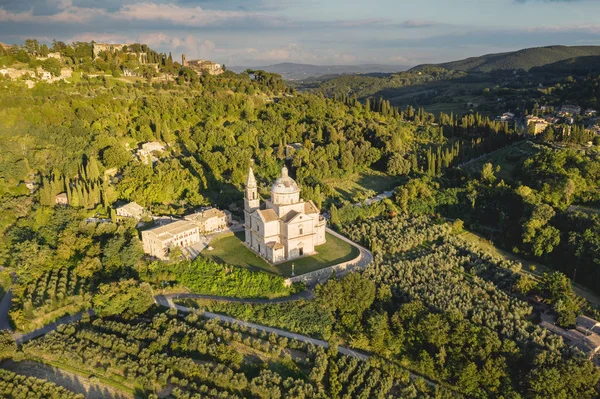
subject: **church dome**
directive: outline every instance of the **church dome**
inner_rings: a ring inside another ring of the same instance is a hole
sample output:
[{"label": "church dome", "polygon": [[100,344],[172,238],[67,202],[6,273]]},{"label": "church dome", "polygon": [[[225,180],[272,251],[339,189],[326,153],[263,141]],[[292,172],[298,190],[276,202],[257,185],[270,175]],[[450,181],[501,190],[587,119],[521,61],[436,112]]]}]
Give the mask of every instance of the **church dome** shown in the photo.
[{"label": "church dome", "polygon": [[275,194],[290,194],[299,192],[299,188],[296,182],[292,178],[288,176],[288,170],[285,166],[282,169],[282,175],[273,183],[272,187],[271,192]]}]

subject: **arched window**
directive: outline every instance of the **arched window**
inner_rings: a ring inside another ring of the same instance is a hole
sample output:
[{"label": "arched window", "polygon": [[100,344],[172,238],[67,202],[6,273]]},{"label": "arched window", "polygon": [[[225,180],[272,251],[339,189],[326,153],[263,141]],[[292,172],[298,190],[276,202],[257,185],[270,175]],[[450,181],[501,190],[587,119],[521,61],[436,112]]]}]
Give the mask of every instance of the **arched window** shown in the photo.
[{"label": "arched window", "polygon": [[299,235],[303,235],[304,234],[303,231],[303,227],[301,224],[299,227]]}]

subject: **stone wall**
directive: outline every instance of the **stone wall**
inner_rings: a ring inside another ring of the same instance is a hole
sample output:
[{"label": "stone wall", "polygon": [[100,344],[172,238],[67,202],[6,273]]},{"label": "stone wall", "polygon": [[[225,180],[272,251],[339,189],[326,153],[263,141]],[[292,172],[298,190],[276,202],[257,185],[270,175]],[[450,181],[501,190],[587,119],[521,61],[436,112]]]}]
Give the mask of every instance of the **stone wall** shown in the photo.
[{"label": "stone wall", "polygon": [[335,232],[328,228],[327,232],[343,240],[359,249],[359,255],[352,260],[304,274],[286,279],[284,284],[287,286],[297,282],[301,282],[307,285],[312,285],[324,282],[331,278],[334,272],[335,272],[338,277],[353,271],[364,268],[370,264],[373,258],[372,253],[365,248],[353,242],[347,238]]},{"label": "stone wall", "polygon": [[333,273],[335,272],[337,276],[342,276],[354,270],[358,265],[358,261],[362,258],[362,254],[353,260],[311,272],[297,276],[289,278],[285,280],[285,285],[289,286],[294,283],[301,282],[307,285],[310,285],[325,281],[332,277]]}]

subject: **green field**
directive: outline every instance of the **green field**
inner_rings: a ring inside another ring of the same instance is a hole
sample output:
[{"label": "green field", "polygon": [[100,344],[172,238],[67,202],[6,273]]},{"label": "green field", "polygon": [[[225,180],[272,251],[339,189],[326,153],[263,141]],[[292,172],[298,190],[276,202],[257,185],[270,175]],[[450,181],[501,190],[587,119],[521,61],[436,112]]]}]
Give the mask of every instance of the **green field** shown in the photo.
[{"label": "green field", "polygon": [[370,190],[378,194],[384,191],[391,190],[406,179],[396,176],[390,176],[384,173],[373,170],[367,170],[367,171],[350,175],[342,179],[327,179],[323,181],[333,188],[339,196],[350,202],[357,202],[373,196]]},{"label": "green field", "polygon": [[291,276],[292,263],[294,264],[295,274],[298,275],[327,267],[354,259],[359,255],[359,250],[343,241],[329,234],[326,235],[326,244],[316,247],[317,254],[292,261],[276,265],[271,265],[254,253],[243,244],[244,236],[244,232],[239,232],[234,235],[229,235],[218,237],[209,244],[213,249],[209,251],[208,249],[201,252],[201,255],[218,263],[227,264],[246,268],[257,271],[264,271],[287,277]]},{"label": "green field", "polygon": [[515,177],[515,172],[520,166],[523,161],[537,153],[538,151],[533,142],[527,140],[508,146],[469,164],[464,166],[463,169],[472,173],[480,173],[484,164],[490,162],[495,166],[500,165],[500,171],[496,173],[497,178],[507,181],[513,181]]}]

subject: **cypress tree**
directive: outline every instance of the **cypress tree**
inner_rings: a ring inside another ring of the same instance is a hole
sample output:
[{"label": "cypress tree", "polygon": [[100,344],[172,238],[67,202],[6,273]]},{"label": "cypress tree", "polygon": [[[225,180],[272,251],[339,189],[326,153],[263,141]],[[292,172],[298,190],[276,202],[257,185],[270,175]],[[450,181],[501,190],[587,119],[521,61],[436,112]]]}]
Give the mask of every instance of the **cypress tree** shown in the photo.
[{"label": "cypress tree", "polygon": [[335,227],[339,227],[340,225],[340,220],[338,210],[336,206],[332,204],[330,210],[330,221],[331,225]]}]

